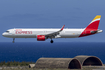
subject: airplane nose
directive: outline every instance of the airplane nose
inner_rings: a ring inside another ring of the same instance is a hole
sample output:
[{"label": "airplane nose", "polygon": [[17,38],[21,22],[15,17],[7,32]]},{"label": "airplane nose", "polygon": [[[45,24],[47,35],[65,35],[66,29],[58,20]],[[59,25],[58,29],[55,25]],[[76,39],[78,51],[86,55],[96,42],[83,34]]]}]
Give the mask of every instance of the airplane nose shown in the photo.
[{"label": "airplane nose", "polygon": [[2,36],[5,36],[5,33],[3,33]]},{"label": "airplane nose", "polygon": [[2,33],[2,36],[4,36],[4,33]]},{"label": "airplane nose", "polygon": [[5,32],[1,34],[3,35],[1,36],[7,37],[11,36],[7,33]]}]

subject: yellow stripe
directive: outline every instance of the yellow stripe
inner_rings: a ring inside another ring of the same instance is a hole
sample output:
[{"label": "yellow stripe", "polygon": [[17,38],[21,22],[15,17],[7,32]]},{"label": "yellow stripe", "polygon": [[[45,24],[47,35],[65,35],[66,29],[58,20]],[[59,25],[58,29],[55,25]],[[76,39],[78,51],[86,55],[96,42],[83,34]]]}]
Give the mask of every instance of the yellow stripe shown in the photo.
[{"label": "yellow stripe", "polygon": [[92,21],[96,20],[97,19],[101,18],[101,15],[97,15]]}]

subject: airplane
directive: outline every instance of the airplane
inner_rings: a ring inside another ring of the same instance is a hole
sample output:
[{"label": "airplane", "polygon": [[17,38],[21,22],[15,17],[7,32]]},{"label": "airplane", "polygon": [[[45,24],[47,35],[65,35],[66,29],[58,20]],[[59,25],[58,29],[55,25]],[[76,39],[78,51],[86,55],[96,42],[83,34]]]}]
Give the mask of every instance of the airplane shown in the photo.
[{"label": "airplane", "polygon": [[62,25],[64,26],[60,29],[48,29],[42,28],[44,29],[39,29],[35,28],[37,29],[34,29],[30,28],[32,29],[18,28],[10,29],[3,33],[2,36],[10,38],[13,38],[13,44],[16,37],[17,38],[37,38],[37,41],[45,41],[46,39],[50,39],[52,40],[49,42],[53,43],[53,40],[51,39],[55,38],[77,38],[91,35],[95,34],[100,33],[103,31],[98,29],[98,28],[101,16],[102,15],[97,15],[90,23],[86,28],[80,29],[72,29],[68,28],[70,29],[66,28],[64,30],[65,25]]}]

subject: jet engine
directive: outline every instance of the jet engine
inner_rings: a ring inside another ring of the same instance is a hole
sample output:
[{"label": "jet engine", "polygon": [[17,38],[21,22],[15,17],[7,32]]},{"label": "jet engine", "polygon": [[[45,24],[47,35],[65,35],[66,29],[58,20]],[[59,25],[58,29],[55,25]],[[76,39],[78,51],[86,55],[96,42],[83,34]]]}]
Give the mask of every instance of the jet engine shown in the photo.
[{"label": "jet engine", "polygon": [[37,35],[37,41],[45,41],[46,39],[45,35]]}]

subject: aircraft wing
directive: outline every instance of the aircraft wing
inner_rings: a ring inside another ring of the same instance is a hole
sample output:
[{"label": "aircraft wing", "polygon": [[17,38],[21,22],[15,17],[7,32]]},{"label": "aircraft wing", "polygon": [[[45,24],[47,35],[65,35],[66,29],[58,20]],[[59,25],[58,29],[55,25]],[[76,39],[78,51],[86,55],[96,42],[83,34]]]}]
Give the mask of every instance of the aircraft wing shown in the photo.
[{"label": "aircraft wing", "polygon": [[65,26],[64,24],[61,29],[59,31],[47,34],[45,34],[46,37],[51,38],[56,38],[60,37],[59,34],[64,28]]}]

